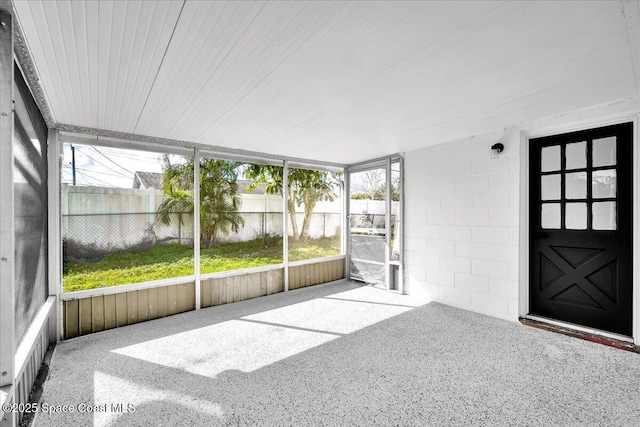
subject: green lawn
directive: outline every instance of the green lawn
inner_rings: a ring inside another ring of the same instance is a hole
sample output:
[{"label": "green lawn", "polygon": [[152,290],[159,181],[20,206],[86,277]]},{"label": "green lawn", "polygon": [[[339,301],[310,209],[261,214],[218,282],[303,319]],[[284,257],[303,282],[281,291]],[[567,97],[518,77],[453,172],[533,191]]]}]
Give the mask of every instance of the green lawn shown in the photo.
[{"label": "green lawn", "polygon": [[[159,245],[147,250],[121,252],[107,255],[98,261],[89,263],[68,263],[64,265],[63,284],[63,292],[69,292],[113,286],[183,276],[193,275],[193,250],[179,244]],[[201,273],[209,273],[282,263],[282,239],[274,239],[267,241],[259,239],[250,242],[232,243],[214,248],[201,248]],[[340,254],[340,242],[338,238],[301,242],[289,241],[289,260],[294,261]]]}]

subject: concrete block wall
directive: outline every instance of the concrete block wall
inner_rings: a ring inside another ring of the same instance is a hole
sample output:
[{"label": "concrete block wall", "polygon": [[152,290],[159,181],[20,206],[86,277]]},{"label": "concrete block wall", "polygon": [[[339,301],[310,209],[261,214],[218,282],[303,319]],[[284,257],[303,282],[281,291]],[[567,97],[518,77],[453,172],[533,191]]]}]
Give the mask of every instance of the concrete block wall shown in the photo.
[{"label": "concrete block wall", "polygon": [[519,161],[519,143],[508,143],[498,158],[491,158],[490,146],[498,140],[494,139],[469,139],[443,144],[405,153],[405,234],[406,286],[409,293],[424,293],[438,302],[514,321],[518,319]]}]

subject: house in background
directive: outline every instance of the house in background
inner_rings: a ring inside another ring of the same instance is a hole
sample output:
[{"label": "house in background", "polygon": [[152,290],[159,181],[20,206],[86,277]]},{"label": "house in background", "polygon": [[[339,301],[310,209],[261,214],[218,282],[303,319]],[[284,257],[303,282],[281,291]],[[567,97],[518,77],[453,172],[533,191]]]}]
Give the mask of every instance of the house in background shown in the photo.
[{"label": "house in background", "polygon": [[157,189],[162,189],[163,177],[162,173],[134,171],[133,189],[148,189],[152,188]]},{"label": "house in background", "polygon": [[[379,171],[384,177],[386,234],[368,247],[344,225],[340,275],[401,292],[427,295],[434,301],[516,322],[525,319],[595,335],[620,343],[640,345],[639,209],[640,11],[639,1],[541,2],[314,2],[310,3],[159,1],[79,3],[77,2],[1,1],[0,56],[1,161],[0,366],[1,401],[24,401],[48,343],[64,338],[74,298],[61,294],[59,175],[62,142],[205,156],[343,174],[347,198],[368,171]],[[391,181],[401,181],[397,234],[391,237]],[[202,286],[193,284],[184,310],[200,308]],[[150,174],[136,172],[135,188],[155,187]],[[289,267],[285,258],[277,289],[288,290]],[[84,306],[79,302],[74,315],[82,319]],[[349,202],[344,205],[343,217],[351,213]],[[393,241],[397,256],[388,251]]]}]

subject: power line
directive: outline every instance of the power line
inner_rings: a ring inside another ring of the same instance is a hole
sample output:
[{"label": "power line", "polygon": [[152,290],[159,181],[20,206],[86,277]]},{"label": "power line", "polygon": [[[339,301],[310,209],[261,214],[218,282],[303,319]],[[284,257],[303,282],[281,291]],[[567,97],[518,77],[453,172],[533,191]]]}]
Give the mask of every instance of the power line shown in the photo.
[{"label": "power line", "polygon": [[[77,154],[81,154],[102,167],[111,173],[102,170],[90,168],[82,168],[76,167],[75,170],[81,170],[85,172],[84,177],[88,179],[93,179],[107,185],[113,185],[87,174],[95,174],[122,179],[131,179],[136,175],[128,169],[112,159],[110,156],[116,157],[120,157],[127,160],[136,162],[136,164],[144,162],[144,163],[157,165],[159,159],[153,160],[152,158],[141,155],[136,152],[128,153],[113,152],[107,147],[102,151],[91,145],[81,145],[76,147]],[[80,150],[81,147],[90,147],[99,154],[111,163],[112,163],[120,169],[115,169],[111,166]],[[69,165],[64,164],[62,168],[69,168]],[[157,156],[158,152],[153,154]]]},{"label": "power line", "polygon": [[[108,166],[101,162],[84,152],[82,152],[83,155],[90,159],[109,170],[110,170],[115,173],[119,175],[118,176],[130,178],[130,177],[125,175],[121,172],[114,169],[109,166]],[[133,177],[134,173],[131,173],[131,177]]]},{"label": "power line", "polygon": [[[92,182],[87,179],[86,177],[78,175],[76,185],[80,185],[80,186],[84,185],[91,186]],[[67,177],[66,179],[64,178],[62,179],[62,183],[72,184],[73,186],[73,182],[71,177]]]},{"label": "power line", "polygon": [[108,157],[100,151],[94,146],[91,146],[94,150],[111,162],[120,168],[124,170],[133,176],[135,174],[114,161]]},{"label": "power line", "polygon": [[92,180],[87,182],[89,182],[90,185],[92,182],[92,181],[96,181],[105,185],[106,186],[112,187],[113,185],[111,184],[94,177],[89,176],[84,172],[77,171],[78,174],[85,177],[88,180]]},{"label": "power line", "polygon": [[[105,174],[104,172],[94,171],[89,170],[84,168],[76,168],[76,173],[88,181],[80,184],[92,185],[95,181],[101,183],[107,186],[113,187],[113,185],[93,176],[90,176],[89,173]],[[68,169],[72,166],[67,165],[63,165],[61,172],[70,174],[73,172]],[[124,176],[120,175],[115,175],[106,173],[107,175],[120,177],[121,178]],[[124,178],[129,179],[128,176]]]},{"label": "power line", "polygon": [[[89,172],[97,174],[105,175],[122,178],[131,179],[131,178],[120,173],[116,172],[117,173],[112,173],[95,170],[84,168],[82,168],[76,167],[76,170],[80,170],[82,171]],[[69,168],[72,166],[67,165],[63,165],[63,167]],[[113,169],[108,169],[111,170]]]}]

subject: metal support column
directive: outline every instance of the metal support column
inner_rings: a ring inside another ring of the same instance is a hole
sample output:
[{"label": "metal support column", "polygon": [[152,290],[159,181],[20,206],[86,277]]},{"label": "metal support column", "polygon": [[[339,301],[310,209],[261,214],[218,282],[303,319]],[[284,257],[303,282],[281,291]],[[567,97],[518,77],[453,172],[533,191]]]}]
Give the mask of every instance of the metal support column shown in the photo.
[{"label": "metal support column", "polygon": [[14,78],[13,51],[12,16],[2,2],[0,13],[0,186],[0,387],[14,384],[15,327],[15,319],[14,308],[15,304],[14,273],[15,266],[14,233],[13,133],[14,125],[13,100],[13,82]]},{"label": "metal support column", "polygon": [[48,197],[48,280],[49,284],[48,295],[56,298],[54,303],[50,319],[50,342],[58,342],[62,337],[62,310],[60,296],[62,289],[62,248],[61,225],[61,178],[62,146],[59,139],[59,131],[49,128],[48,137],[48,151],[47,155],[48,163],[48,181],[47,185]]},{"label": "metal support column", "polygon": [[283,166],[282,193],[283,197],[283,254],[284,276],[284,290],[286,293],[289,289],[289,277],[288,254],[288,185],[289,187],[288,178],[288,161],[284,159]]},{"label": "metal support column", "polygon": [[399,215],[398,228],[396,231],[396,239],[399,239],[398,249],[399,253],[399,258],[398,289],[403,295],[405,293],[404,278],[404,225],[405,221],[404,214],[405,211],[404,206],[404,160],[401,155],[398,160],[399,168],[399,180],[398,184],[399,188],[399,208],[398,217]]},{"label": "metal support column", "polygon": [[194,255],[195,297],[195,309],[198,310],[201,308],[200,257],[200,213],[200,156],[199,149],[195,147],[194,152],[193,170],[194,174],[193,204],[194,202],[194,225],[193,229],[194,237],[193,242]]},{"label": "metal support column", "polygon": [[391,188],[391,181],[392,177],[391,168],[391,158],[386,159],[385,172],[385,179],[386,183],[385,188],[385,252],[384,256],[385,262],[385,282],[387,290],[393,289],[392,282],[393,276],[391,273],[390,257],[391,249],[391,215],[392,211]]},{"label": "metal support column", "polygon": [[[14,219],[13,136],[14,128],[13,95],[14,80],[13,39],[11,7],[9,1],[0,1],[0,8],[0,400],[4,403],[11,402],[15,391],[15,354],[16,350],[15,335],[15,284],[14,280],[15,262],[15,236]],[[16,424],[16,418],[13,412],[5,413],[0,410],[0,426],[12,426]]]},{"label": "metal support column", "polygon": [[345,167],[344,174],[344,191],[343,214],[343,243],[344,253],[346,253],[344,267],[344,277],[350,280],[351,248],[350,214],[351,216],[350,207],[350,199],[351,195],[350,188],[350,171],[349,173]]}]

